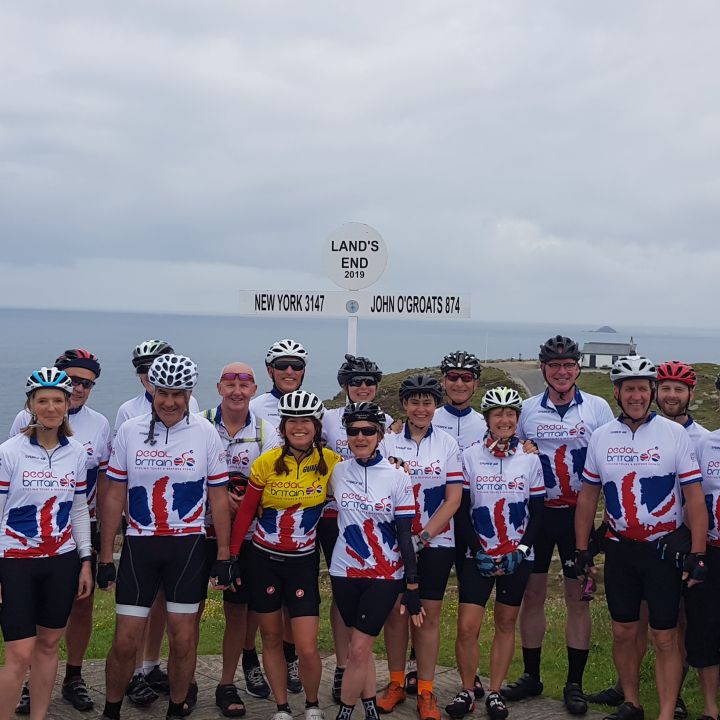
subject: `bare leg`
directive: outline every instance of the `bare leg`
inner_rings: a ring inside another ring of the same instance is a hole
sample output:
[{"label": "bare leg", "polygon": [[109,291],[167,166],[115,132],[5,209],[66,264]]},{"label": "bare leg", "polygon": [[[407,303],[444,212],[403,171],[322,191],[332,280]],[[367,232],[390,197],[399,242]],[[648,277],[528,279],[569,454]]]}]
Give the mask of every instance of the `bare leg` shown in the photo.
[{"label": "bare leg", "polygon": [[184,703],[193,674],[196,661],[195,626],[197,613],[185,613],[167,612],[167,627],[170,652],[169,654],[168,670],[170,689],[170,700],[175,703]]},{"label": "bare leg", "polygon": [[639,669],[641,659],[638,655],[638,640],[637,636],[640,631],[640,622],[622,623],[612,621],[613,639],[613,658],[626,701],[640,707],[639,692]]},{"label": "bare leg", "polygon": [[660,711],[657,720],[672,720],[677,698],[679,693],[682,670],[682,661],[679,648],[677,628],[666,630],[657,630],[650,628],[650,635],[655,651],[656,659],[655,664],[656,686],[660,703]]},{"label": "bare leg", "polygon": [[220,685],[233,683],[242,651],[243,640],[246,636],[247,606],[224,602],[223,607],[226,622],[223,637],[223,644],[222,649],[223,659],[222,672],[220,680]]},{"label": "bare leg", "polygon": [[409,637],[407,616],[399,614],[400,603],[400,599],[398,599],[384,626],[384,637],[388,660],[388,667],[390,672],[404,672]]},{"label": "bare leg", "polygon": [[529,578],[523,597],[519,619],[522,647],[529,648],[541,648],[546,628],[546,620],[544,607],[547,595],[547,587],[548,575],[544,573],[532,573]]},{"label": "bare leg", "polygon": [[704,705],[703,715],[717,719],[719,713],[717,701],[719,667],[716,665],[710,667],[698,668],[699,681],[703,697]]},{"label": "bare leg", "polygon": [[495,630],[491,651],[490,676],[490,691],[499,692],[508,670],[513,657],[515,642],[515,628],[520,608],[511,606],[496,602],[494,610]]},{"label": "bare leg", "polygon": [[478,638],[486,610],[481,606],[469,603],[460,603],[458,616],[455,648],[457,665],[463,689],[472,689],[474,685],[474,678],[477,670],[479,659],[479,649]]},{"label": "bare leg", "polygon": [[258,613],[261,634],[263,646],[263,663],[269,684],[273,693],[276,703],[281,705],[287,703],[287,670],[283,650],[283,617],[282,610],[269,613]]},{"label": "bare leg", "polygon": [[5,643],[5,664],[0,667],[0,720],[8,720],[12,717],[24,678],[30,665],[36,640],[35,636]]},{"label": "bare leg", "polygon": [[292,630],[299,661],[299,672],[305,692],[307,702],[314,702],[318,701],[318,694],[322,671],[322,666],[317,644],[319,624],[319,617],[313,616],[303,616],[291,619]]},{"label": "bare leg", "polygon": [[372,683],[370,691],[371,695],[367,695],[368,689],[369,660],[372,660],[372,649],[374,637],[353,629],[351,633],[350,645],[348,651],[347,664],[342,683],[341,700],[346,705],[354,706],[361,697],[369,697],[375,693],[374,662],[373,663]]},{"label": "bare leg", "polygon": [[89,643],[92,632],[92,625],[94,593],[87,598],[74,601],[66,630],[65,640],[67,651],[67,664],[77,666],[82,665]]},{"label": "bare leg", "polygon": [[106,661],[105,677],[106,681],[106,697],[109,702],[118,702],[122,700],[126,689],[135,668],[136,656],[142,649],[142,644],[147,618],[124,615],[117,615],[115,631],[112,645]]},{"label": "bare leg", "polygon": [[418,671],[418,680],[432,681],[434,677],[440,642],[439,633],[439,620],[443,601],[423,599],[422,604],[426,614],[421,627],[413,629],[413,643],[416,651]]}]

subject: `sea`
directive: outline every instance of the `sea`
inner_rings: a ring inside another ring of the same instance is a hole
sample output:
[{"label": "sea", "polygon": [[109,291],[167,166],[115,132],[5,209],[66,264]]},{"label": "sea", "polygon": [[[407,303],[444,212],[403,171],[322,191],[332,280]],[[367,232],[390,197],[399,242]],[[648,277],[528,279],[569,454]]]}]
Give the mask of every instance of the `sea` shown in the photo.
[{"label": "sea", "polygon": [[[201,408],[213,407],[218,401],[215,384],[222,367],[231,361],[244,361],[254,368],[260,393],[271,387],[263,365],[266,351],[273,341],[287,337],[301,341],[310,354],[303,387],[326,399],[337,394],[336,372],[348,347],[347,321],[341,319],[217,316],[16,309],[0,309],[0,439],[6,437],[15,414],[24,406],[24,382],[32,370],[51,363],[66,348],[84,347],[98,355],[103,371],[88,403],[114,423],[118,406],[141,391],[131,363],[132,348],[144,339],[159,338],[170,342],[176,350],[191,357],[198,364],[200,376],[195,396]],[[470,350],[483,359],[528,359],[536,357],[539,345],[547,338],[560,332],[581,342],[635,342],[640,353],[658,361],[678,358],[690,362],[718,362],[720,355],[720,329],[625,326],[613,326],[617,333],[592,332],[593,326],[547,321],[533,323],[489,322],[465,320],[358,319],[357,353],[374,359],[384,372],[397,372],[409,368],[437,366],[444,353],[458,349]]]}]

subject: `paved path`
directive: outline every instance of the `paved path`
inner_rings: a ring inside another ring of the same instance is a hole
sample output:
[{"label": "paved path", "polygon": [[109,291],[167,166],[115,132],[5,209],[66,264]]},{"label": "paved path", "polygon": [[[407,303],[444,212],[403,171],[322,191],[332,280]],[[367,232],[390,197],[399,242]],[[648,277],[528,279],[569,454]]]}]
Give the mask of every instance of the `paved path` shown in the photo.
[{"label": "paved path", "polygon": [[525,386],[531,396],[544,392],[545,384],[542,374],[539,369],[537,361],[533,360],[531,361],[510,361],[492,362],[486,363],[490,366],[495,367],[507,373],[514,380]]},{"label": "paved path", "polygon": [[[84,662],[83,674],[96,704],[95,710],[80,713],[61,698],[59,690],[61,678],[59,674],[54,697],[47,717],[53,720],[93,720],[101,715],[104,702],[104,661],[98,660]],[[223,716],[214,703],[214,692],[220,676],[221,660],[220,656],[203,656],[198,659],[196,675],[199,687],[198,704],[191,716],[192,720],[222,720]],[[545,698],[535,698],[510,705],[510,720],[542,720],[574,717],[566,713],[561,702]],[[125,700],[122,713],[123,720],[164,720],[168,699],[162,696],[157,702],[146,708],[137,708]],[[330,693],[335,657],[331,655],[323,659],[323,679],[320,692],[320,704],[325,712],[327,720],[334,720],[338,707],[332,703]],[[442,706],[451,700],[458,686],[459,679],[455,669],[439,667],[436,676],[435,689]],[[247,696],[244,690],[244,683],[241,679],[238,683],[247,709],[246,717],[268,720],[275,711],[275,706],[270,700],[262,700]],[[414,704],[410,698],[392,714],[392,720],[417,720]],[[290,703],[295,717],[303,717],[304,695],[290,695]],[[386,663],[378,660],[378,687],[387,683]],[[474,714],[468,718],[486,718],[484,704],[480,700]],[[591,712],[584,716],[590,720],[599,720],[603,714]],[[358,720],[362,720],[362,711],[360,707],[354,712]],[[443,712],[443,718],[447,720],[448,716]]]}]

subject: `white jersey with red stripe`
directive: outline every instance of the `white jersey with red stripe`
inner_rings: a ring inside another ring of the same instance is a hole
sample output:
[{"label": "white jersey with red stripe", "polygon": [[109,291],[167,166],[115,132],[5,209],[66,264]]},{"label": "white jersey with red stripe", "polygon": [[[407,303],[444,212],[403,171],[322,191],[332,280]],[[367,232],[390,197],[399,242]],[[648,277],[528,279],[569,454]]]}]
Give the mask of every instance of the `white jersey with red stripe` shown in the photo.
[{"label": "white jersey with red stripe", "polygon": [[[520,545],[529,521],[529,503],[531,498],[543,498],[546,492],[541,465],[537,455],[524,452],[522,445],[518,445],[515,453],[505,458],[496,457],[483,443],[473,445],[462,452],[464,487],[470,494],[470,510],[472,525],[478,540],[487,554],[496,557],[513,552]],[[531,551],[529,559],[534,557]]]},{"label": "white jersey with red stripe", "polygon": [[[117,413],[112,435],[113,439],[116,436],[119,429],[122,424],[129,419],[144,415],[152,411],[152,395],[146,391],[133,398],[132,398],[121,405]],[[199,413],[199,407],[195,398],[191,396],[189,403],[189,409],[190,413]]]},{"label": "white jersey with red stripe", "polygon": [[[346,430],[342,423],[342,418],[346,407],[341,407],[328,410],[325,413],[322,420],[322,439],[326,446],[343,457],[343,459],[352,459],[353,456],[348,446]],[[323,510],[322,517],[336,517],[338,513],[337,503],[333,499],[329,499]],[[385,426],[386,430],[394,421],[390,415],[385,414]]]},{"label": "white jersey with red stripe", "polygon": [[334,548],[329,572],[332,576],[355,578],[400,579],[404,576],[403,562],[397,540],[395,519],[404,517],[411,518],[415,517],[415,503],[411,479],[402,469],[398,470],[378,453],[374,459],[366,463],[353,459],[335,465],[329,486],[338,506],[339,536]]},{"label": "white jersey with red stripe", "polygon": [[274,388],[272,390],[256,396],[250,400],[250,410],[256,415],[268,421],[276,427],[279,427],[280,419],[278,408],[279,400],[283,394]]},{"label": "white jersey with red stripe", "polygon": [[548,390],[524,401],[516,433],[521,440],[533,440],[538,448],[546,490],[545,506],[550,507],[574,507],[577,503],[577,496],[580,490],[587,448],[592,433],[601,426],[613,420],[613,414],[608,404],[603,398],[583,392],[576,388],[574,396],[562,418],[550,399]]},{"label": "white jersey with red stripe", "polygon": [[702,476],[702,486],[709,517],[708,534],[708,543],[716,547],[720,547],[720,429],[704,436],[698,447],[698,459]]},{"label": "white jersey with red stripe", "polygon": [[[110,430],[108,421],[102,414],[84,405],[75,411],[71,410],[68,415],[69,423],[73,431],[72,439],[80,443],[85,449],[87,455],[86,462],[87,473],[86,484],[88,508],[91,521],[95,521],[96,517],[97,485],[97,473],[106,471],[110,450]],[[30,423],[31,415],[28,410],[24,409],[17,414],[10,431],[10,437],[17,435],[21,429]]]},{"label": "white jersey with red stripe", "polygon": [[634,433],[621,419],[616,419],[596,430],[590,440],[582,481],[595,485],[602,485],[605,501],[607,519],[613,531],[622,537],[641,542],[651,542],[678,528],[683,519],[681,490],[683,486],[701,481],[701,473],[688,433],[677,423],[652,413]]},{"label": "white jersey with red stripe", "polygon": [[[226,451],[226,459],[229,473],[238,474],[243,479],[241,483],[234,483],[238,495],[242,497],[246,489],[250,474],[250,468],[255,459],[265,452],[281,445],[282,441],[275,427],[267,421],[256,416],[252,411],[248,411],[245,425],[238,432],[231,436],[223,421],[222,406],[219,405],[215,408],[207,410],[199,414],[213,425],[219,436]],[[205,519],[207,536],[215,537],[211,514],[208,507]],[[251,540],[255,527],[255,520],[250,526],[245,538]]]},{"label": "white jersey with red stripe", "polygon": [[702,442],[710,433],[710,431],[695,421],[689,414],[688,419],[683,427],[685,428],[690,438],[692,445],[696,452],[697,452]]},{"label": "white jersey with red stripe", "polygon": [[36,558],[56,556],[77,549],[72,533],[71,512],[76,495],[86,495],[86,452],[82,445],[71,438],[60,437],[60,444],[49,452],[34,439],[18,433],[0,446],[0,496],[2,503],[0,514],[0,556],[6,558],[32,557]]},{"label": "white jersey with red stripe", "polygon": [[168,429],[158,420],[155,424],[155,445],[146,442],[152,417],[150,413],[139,417],[132,418],[121,425],[113,443],[107,474],[110,480],[127,483],[128,501],[127,506],[128,536],[154,536],[205,533],[204,522],[208,487],[226,486],[228,476],[225,450],[218,434],[204,418],[191,414]]},{"label": "white jersey with red stripe", "polygon": [[[413,532],[418,533],[426,526],[430,519],[444,502],[446,485],[462,484],[463,478],[459,447],[457,441],[447,433],[430,425],[425,436],[418,445],[411,436],[406,422],[402,431],[396,434],[386,434],[380,446],[381,453],[386,457],[398,457],[408,463],[415,497],[416,515],[413,521]],[[454,547],[455,543],[453,519],[429,541],[428,547]]]},{"label": "white jersey with red stripe", "polygon": [[487,425],[482,414],[470,407],[458,410],[448,403],[436,410],[432,420],[433,426],[446,432],[456,439],[461,451],[477,443],[482,443],[487,429]]}]

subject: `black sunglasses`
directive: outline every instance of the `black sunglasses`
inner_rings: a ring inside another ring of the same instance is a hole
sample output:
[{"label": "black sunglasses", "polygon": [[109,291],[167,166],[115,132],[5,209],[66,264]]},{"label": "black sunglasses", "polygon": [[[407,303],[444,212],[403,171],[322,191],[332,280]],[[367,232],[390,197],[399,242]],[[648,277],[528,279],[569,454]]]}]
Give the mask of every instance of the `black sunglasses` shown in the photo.
[{"label": "black sunglasses", "polygon": [[363,385],[370,386],[376,386],[378,383],[374,378],[370,377],[355,377],[348,380],[348,385],[354,387],[359,387]]},{"label": "black sunglasses", "polygon": [[272,367],[277,370],[284,371],[290,369],[297,371],[302,371],[305,367],[305,363],[300,360],[277,360],[272,363]]},{"label": "black sunglasses", "polygon": [[74,376],[68,376],[73,386],[78,385],[86,389],[90,389],[95,386],[95,382],[91,380]]},{"label": "black sunglasses", "polygon": [[356,437],[362,434],[363,436],[370,437],[378,433],[378,429],[374,427],[348,427],[346,430],[348,436],[352,437]]}]

